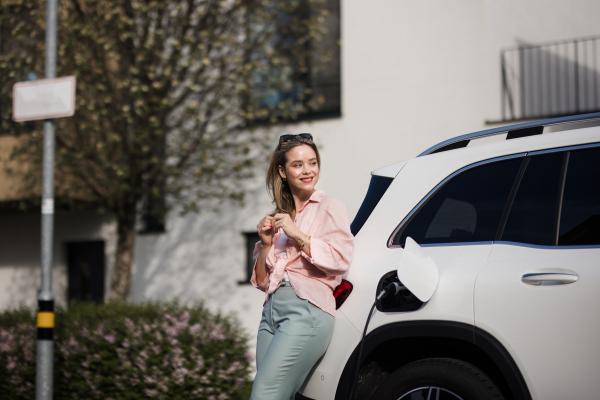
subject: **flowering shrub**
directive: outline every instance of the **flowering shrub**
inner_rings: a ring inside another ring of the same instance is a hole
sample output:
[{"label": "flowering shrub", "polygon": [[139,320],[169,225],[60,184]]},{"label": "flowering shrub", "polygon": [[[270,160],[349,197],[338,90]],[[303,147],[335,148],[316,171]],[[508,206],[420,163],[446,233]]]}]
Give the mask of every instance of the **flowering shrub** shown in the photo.
[{"label": "flowering shrub", "polygon": [[[222,400],[235,398],[238,391],[247,384],[250,362],[247,345],[247,339],[229,318],[211,314],[202,306],[184,307],[175,303],[163,304],[150,303],[141,305],[113,304],[96,305],[83,303],[71,305],[68,311],[57,310],[55,340],[54,391],[56,399],[190,399]],[[0,314],[0,398],[31,399],[35,397],[35,352],[36,334],[33,311],[22,309]]]}]

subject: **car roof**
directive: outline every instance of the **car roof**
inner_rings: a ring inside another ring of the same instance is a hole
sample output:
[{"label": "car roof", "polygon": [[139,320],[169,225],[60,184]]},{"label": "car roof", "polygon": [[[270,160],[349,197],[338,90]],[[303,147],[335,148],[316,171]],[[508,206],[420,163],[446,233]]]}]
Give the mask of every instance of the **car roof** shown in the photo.
[{"label": "car roof", "polygon": [[[472,158],[474,150],[483,159],[523,151],[527,152],[547,148],[561,147],[592,142],[600,142],[600,136],[594,131],[590,137],[590,132],[565,136],[561,133],[558,138],[554,133],[576,130],[583,128],[600,126],[600,112],[537,121],[533,121],[475,132],[455,137],[436,144],[420,154],[414,160],[430,155],[442,153],[452,150],[464,148],[468,145],[481,139],[493,138],[494,142],[486,144],[486,149],[473,150],[473,146],[469,146],[467,153],[471,153],[471,157],[465,153],[461,152],[451,156],[452,158],[459,157]],[[406,160],[372,171],[370,175],[390,178],[394,178],[410,160]],[[519,138],[528,138],[522,141],[512,141]],[[504,141],[500,136],[505,135]],[[552,133],[554,135],[541,135]],[[511,140],[508,144],[507,140]]]},{"label": "car roof", "polygon": [[590,122],[600,120],[600,112],[595,113],[583,114],[537,121],[533,121],[501,127],[475,132],[459,136],[446,140],[435,145],[426,150],[416,157],[420,157],[432,154],[465,147],[472,141],[475,140],[499,135],[506,134],[506,140],[514,139],[542,134],[551,130],[545,128],[561,125],[567,125],[560,130],[570,129],[572,124],[572,129],[576,129],[582,122]]}]

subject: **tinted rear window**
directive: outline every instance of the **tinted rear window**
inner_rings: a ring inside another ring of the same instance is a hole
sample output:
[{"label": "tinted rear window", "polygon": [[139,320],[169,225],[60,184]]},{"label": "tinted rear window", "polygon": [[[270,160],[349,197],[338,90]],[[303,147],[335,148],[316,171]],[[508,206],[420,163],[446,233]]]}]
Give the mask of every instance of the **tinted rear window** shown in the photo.
[{"label": "tinted rear window", "polygon": [[560,191],[561,175],[563,166],[564,152],[532,157],[529,161],[513,202],[501,240],[540,245],[553,245],[555,241]]},{"label": "tinted rear window", "polygon": [[589,245],[600,244],[600,148],[586,150],[574,151],[570,153],[564,191],[559,232],[559,245]]},{"label": "tinted rear window", "polygon": [[393,245],[404,245],[407,237],[413,238],[417,243],[422,244],[493,241],[497,233],[500,221],[522,162],[521,158],[491,163],[470,169],[453,178],[440,189],[415,213],[413,218],[395,235]]},{"label": "tinted rear window", "polygon": [[351,231],[353,235],[356,235],[360,230],[386,191],[393,180],[392,178],[377,176],[372,176],[367,193],[360,208],[351,225]]}]

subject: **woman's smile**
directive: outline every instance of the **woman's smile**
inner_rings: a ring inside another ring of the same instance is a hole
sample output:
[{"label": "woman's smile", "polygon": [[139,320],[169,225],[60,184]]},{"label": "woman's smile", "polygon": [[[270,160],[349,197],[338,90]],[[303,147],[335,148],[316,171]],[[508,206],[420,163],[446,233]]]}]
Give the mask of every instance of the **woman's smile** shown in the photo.
[{"label": "woman's smile", "polygon": [[280,168],[281,177],[286,179],[289,184],[291,192],[295,196],[301,197],[305,200],[313,193],[314,187],[317,183],[319,178],[319,167],[315,151],[309,145],[300,145],[289,150],[286,155],[287,161],[284,168]]}]

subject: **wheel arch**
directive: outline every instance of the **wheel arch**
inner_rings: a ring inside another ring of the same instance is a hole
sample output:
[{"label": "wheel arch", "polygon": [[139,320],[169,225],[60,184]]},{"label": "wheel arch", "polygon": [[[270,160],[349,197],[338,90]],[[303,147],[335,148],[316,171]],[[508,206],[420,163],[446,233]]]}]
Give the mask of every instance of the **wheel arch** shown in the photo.
[{"label": "wheel arch", "polygon": [[[532,400],[523,376],[512,357],[503,345],[489,333],[472,325],[448,321],[426,321],[393,322],[378,328],[366,336],[355,398],[364,398],[372,385],[377,385],[393,371],[411,362],[426,358],[441,357],[456,358],[473,364],[488,374],[501,390],[507,398],[518,400]],[[354,374],[360,343],[354,350],[343,370],[336,392],[335,400],[349,400],[350,387]],[[361,386],[365,392],[360,391]]]}]

